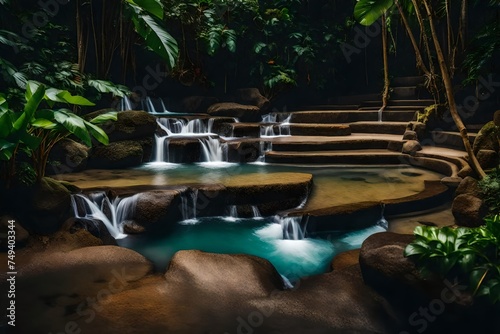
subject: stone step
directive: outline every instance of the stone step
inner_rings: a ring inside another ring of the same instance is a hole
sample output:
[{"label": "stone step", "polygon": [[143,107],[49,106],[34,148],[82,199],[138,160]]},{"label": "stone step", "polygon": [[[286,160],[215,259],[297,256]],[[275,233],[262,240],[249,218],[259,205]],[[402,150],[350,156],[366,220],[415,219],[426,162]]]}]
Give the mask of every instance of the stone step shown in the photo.
[{"label": "stone step", "polygon": [[[462,138],[459,132],[447,131],[431,131],[431,138],[435,146],[444,147],[461,150],[465,150]],[[468,134],[469,140],[472,146],[474,141],[478,134],[470,131]]]},{"label": "stone step", "polygon": [[[385,110],[386,111],[409,111],[407,110],[416,111],[421,111],[425,109],[425,106],[404,105],[400,106],[394,106],[388,105]],[[377,106],[361,107],[360,106],[359,110],[369,110],[367,111],[374,110],[379,110],[381,106],[381,105]]]},{"label": "stone step", "polygon": [[[311,123],[311,122],[323,124],[350,123],[360,121],[378,121],[378,112],[371,110],[368,111],[352,110],[330,111],[313,110],[309,111],[304,111],[292,113],[290,122],[295,123]],[[382,116],[383,121],[392,121],[407,122],[414,120],[416,111],[407,110],[399,111],[394,111],[390,110],[383,113]]]},{"label": "stone step", "polygon": [[291,110],[298,111],[319,110],[356,110],[359,108],[359,104],[328,104],[324,105],[314,105],[302,106],[294,108]]},{"label": "stone step", "polygon": [[330,103],[334,104],[349,105],[358,105],[365,101],[370,100],[377,100],[381,98],[381,97],[380,93],[371,93],[373,94],[354,95],[346,96],[342,96],[331,98],[329,99]]},{"label": "stone step", "polygon": [[391,165],[404,163],[401,161],[404,154],[381,149],[374,149],[370,150],[355,150],[339,152],[337,151],[325,151],[309,152],[293,151],[289,152],[271,151],[265,153],[265,161],[269,163],[310,163],[333,164],[346,164],[350,165],[363,164],[389,164]]},{"label": "stone step", "polygon": [[322,140],[305,142],[301,140],[302,141],[273,142],[272,150],[278,152],[303,151],[303,152],[326,151],[339,151],[354,150],[387,149],[390,143],[394,147],[400,147],[399,152],[401,149],[403,144],[402,140],[381,139],[373,138],[358,138],[352,139],[348,137],[340,140],[332,141],[326,141]]},{"label": "stone step", "polygon": [[[413,106],[422,107],[422,106],[426,107],[435,104],[435,101],[431,99],[424,99],[404,100],[406,99],[400,100],[394,99],[393,101],[392,99],[388,101],[388,105],[391,106]],[[382,102],[378,100],[373,100],[375,101],[365,101],[360,107],[380,107],[382,103]]]},{"label": "stone step", "polygon": [[389,96],[393,99],[412,99],[417,97],[420,89],[415,86],[399,86],[397,87],[392,87],[392,91]]},{"label": "stone step", "polygon": [[293,123],[289,125],[290,130],[290,134],[294,136],[349,136],[351,133],[351,127],[347,124],[304,124],[306,123],[299,124],[295,124]]},{"label": "stone step", "polygon": [[403,135],[407,128],[408,122],[378,122],[376,121],[372,122],[368,122],[362,121],[364,122],[357,122],[349,124],[352,133],[373,133],[394,134],[398,134]]},{"label": "stone step", "polygon": [[426,79],[422,76],[407,76],[403,77],[396,77],[391,80],[391,84],[395,87],[416,86],[423,84],[424,84],[425,80]]}]

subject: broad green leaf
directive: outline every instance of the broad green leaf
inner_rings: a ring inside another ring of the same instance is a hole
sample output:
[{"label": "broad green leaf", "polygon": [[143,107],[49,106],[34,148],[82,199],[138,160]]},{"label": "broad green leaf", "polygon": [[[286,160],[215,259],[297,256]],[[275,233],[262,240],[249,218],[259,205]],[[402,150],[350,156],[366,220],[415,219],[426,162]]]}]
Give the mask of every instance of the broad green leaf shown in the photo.
[{"label": "broad green leaf", "polygon": [[118,85],[116,85],[109,81],[101,80],[88,80],[89,87],[90,86],[94,88],[101,93],[111,93],[115,96],[122,97],[126,97],[129,93],[128,89],[124,86]]},{"label": "broad green leaf", "polygon": [[36,127],[50,130],[55,128],[57,124],[49,120],[41,118],[35,120],[30,124],[34,127]]},{"label": "broad green leaf", "polygon": [[45,88],[43,85],[39,85],[34,93],[31,97],[26,103],[23,112],[18,119],[14,122],[13,127],[16,131],[25,132],[30,121],[32,120],[33,116],[37,109],[45,94]]},{"label": "broad green leaf", "polygon": [[41,138],[34,136],[26,132],[27,133],[21,133],[19,137],[20,137],[20,141],[24,143],[29,149],[34,150],[38,147],[41,141]]},{"label": "broad green leaf", "polygon": [[0,139],[0,160],[7,161],[11,159],[14,149],[16,145],[13,143],[4,139]]},{"label": "broad green leaf", "polygon": [[55,111],[54,116],[56,121],[64,126],[69,132],[73,134],[79,139],[83,141],[87,146],[91,146],[91,138],[83,119],[80,117],[70,112],[68,112],[61,110],[57,110],[59,111]]},{"label": "broad green leaf", "polygon": [[160,1],[156,0],[125,0],[130,4],[135,5],[146,11],[150,14],[155,16],[160,19],[163,19],[164,13],[163,7]]},{"label": "broad green leaf", "polygon": [[154,20],[154,18],[147,14],[141,13],[139,14],[135,14],[135,18],[132,20],[136,29],[137,33],[143,37],[146,42],[146,45],[168,62],[169,68],[174,68],[178,55],[178,46],[176,40]]},{"label": "broad green leaf", "polygon": [[45,98],[50,101],[64,103],[67,102],[60,96],[64,91],[59,89],[53,88],[47,88],[45,94]]},{"label": "broad green leaf", "polygon": [[99,124],[110,120],[114,121],[118,120],[117,119],[118,112],[107,112],[107,113],[97,116],[90,120],[89,122],[95,124]]},{"label": "broad green leaf", "polygon": [[92,102],[81,96],[77,95],[73,95],[67,91],[63,91],[59,93],[58,92],[57,96],[62,99],[66,102],[74,105],[87,106],[94,106],[96,105]]},{"label": "broad green leaf", "polygon": [[84,123],[86,124],[88,130],[93,137],[101,143],[105,145],[109,145],[109,139],[106,133],[99,127],[89,122]]},{"label": "broad green leaf", "polygon": [[4,139],[8,137],[11,132],[13,121],[13,112],[9,110],[7,110],[0,113],[0,138]]},{"label": "broad green leaf", "polygon": [[354,11],[354,15],[356,20],[361,24],[366,26],[370,26],[375,22],[388,10],[393,6],[394,2],[393,0],[359,0],[356,5]]}]

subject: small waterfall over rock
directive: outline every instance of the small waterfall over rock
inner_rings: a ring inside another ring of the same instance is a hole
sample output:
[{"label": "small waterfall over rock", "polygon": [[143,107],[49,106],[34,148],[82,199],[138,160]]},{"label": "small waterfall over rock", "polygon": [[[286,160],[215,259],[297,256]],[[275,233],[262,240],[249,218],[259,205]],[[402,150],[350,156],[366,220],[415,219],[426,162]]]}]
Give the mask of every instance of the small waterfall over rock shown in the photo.
[{"label": "small waterfall over rock", "polygon": [[125,96],[123,97],[122,97],[120,101],[119,106],[117,109],[119,111],[132,110],[134,109],[132,105],[132,103],[129,97]]},{"label": "small waterfall over rock", "polygon": [[166,132],[168,136],[177,135],[183,135],[187,136],[192,135],[207,134],[212,134],[211,132],[213,124],[213,119],[194,119],[188,121],[184,119],[170,118],[158,118],[157,122],[162,130]]},{"label": "small waterfall over rock", "polygon": [[127,236],[122,233],[121,224],[126,220],[130,219],[134,214],[138,196],[137,194],[129,197],[121,198],[118,197],[111,201],[107,195],[103,192],[100,192],[91,194],[87,197],[79,194],[72,195],[71,199],[75,217],[78,218],[95,219],[103,222],[110,233],[114,238],[119,239]]},{"label": "small waterfall over rock", "polygon": [[[265,124],[260,126],[260,137],[269,137],[286,136],[290,136],[290,123],[291,115],[289,114],[283,114],[271,113],[263,116],[262,115],[262,119],[261,123],[274,123],[272,124]],[[287,116],[283,119],[284,115]]]},{"label": "small waterfall over rock", "polygon": [[217,138],[208,137],[206,138],[199,138],[200,143],[202,148],[202,158],[204,162],[223,162],[227,161],[227,154],[228,148],[227,143],[223,143]]},{"label": "small waterfall over rock", "polygon": [[302,220],[302,216],[284,217],[277,215],[274,218],[275,223],[281,224],[283,232],[283,239],[290,240],[300,240],[304,239],[305,232],[302,228],[300,224]]},{"label": "small waterfall over rock", "polygon": [[227,207],[228,215],[229,216],[223,217],[224,220],[229,222],[233,222],[237,221],[239,217],[238,216],[237,206],[235,205],[231,205]]},{"label": "small waterfall over rock", "polygon": [[250,207],[252,208],[253,218],[258,219],[263,219],[263,218],[257,206],[253,205]]},{"label": "small waterfall over rock", "polygon": [[379,220],[377,221],[376,225],[381,227],[385,229],[386,231],[389,227],[388,222],[385,218],[384,216],[385,210],[385,205],[383,202],[381,205],[381,216]]},{"label": "small waterfall over rock", "polygon": [[194,224],[198,222],[197,217],[197,209],[198,193],[198,189],[193,189],[190,191],[185,192],[180,196],[181,202],[181,208],[182,220],[181,224],[189,225],[190,224]]},{"label": "small waterfall over rock", "polygon": [[265,153],[272,150],[272,142],[259,141],[259,155],[257,159],[256,160],[257,163],[265,163]]}]

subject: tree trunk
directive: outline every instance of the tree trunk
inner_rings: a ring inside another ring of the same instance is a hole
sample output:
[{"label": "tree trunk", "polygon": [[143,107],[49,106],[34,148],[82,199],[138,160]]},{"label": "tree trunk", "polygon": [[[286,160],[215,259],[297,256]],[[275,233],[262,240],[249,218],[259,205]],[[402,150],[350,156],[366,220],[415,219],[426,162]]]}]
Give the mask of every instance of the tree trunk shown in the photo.
[{"label": "tree trunk", "polygon": [[384,74],[384,88],[382,96],[382,106],[380,110],[381,112],[384,111],[387,106],[389,97],[389,88],[390,84],[388,62],[388,50],[387,31],[387,27],[386,16],[384,13],[382,16],[382,44],[383,52]]},{"label": "tree trunk", "polygon": [[424,62],[418,45],[409,24],[402,7],[400,3],[396,0],[395,2],[398,8],[399,13],[400,13],[403,24],[407,32],[415,52],[416,59],[417,65],[425,74],[429,76],[431,74],[430,73],[426,66]]},{"label": "tree trunk", "polygon": [[428,2],[428,0],[423,0],[424,7],[425,6],[433,41],[435,46],[437,56],[441,71],[443,82],[446,90],[446,94],[451,115],[459,131],[469,158],[470,165],[480,178],[487,176],[475,156],[468,137],[467,130],[461,119],[457,109],[450,73],[450,69],[447,67],[445,58],[440,44],[438,38],[434,23],[432,11]]}]

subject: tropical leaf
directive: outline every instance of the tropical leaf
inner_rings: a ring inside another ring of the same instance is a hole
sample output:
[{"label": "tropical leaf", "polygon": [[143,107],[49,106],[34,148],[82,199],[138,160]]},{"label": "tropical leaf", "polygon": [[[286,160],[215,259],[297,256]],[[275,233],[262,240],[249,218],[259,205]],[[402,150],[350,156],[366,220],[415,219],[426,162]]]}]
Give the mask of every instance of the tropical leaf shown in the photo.
[{"label": "tropical leaf", "polygon": [[70,104],[84,106],[95,106],[95,104],[83,97],[78,95],[73,95],[67,91],[65,90],[56,95],[61,98],[66,102]]},{"label": "tropical leaf", "polygon": [[357,21],[361,24],[367,26],[371,25],[375,22],[388,10],[393,6],[395,0],[359,0],[356,5],[354,11],[354,15]]},{"label": "tropical leaf", "polygon": [[96,140],[105,145],[109,145],[109,139],[106,133],[101,128],[96,125],[89,122],[85,122],[86,127],[89,132]]},{"label": "tropical leaf", "polygon": [[117,112],[108,112],[95,117],[88,122],[95,124],[99,124],[110,120],[115,121],[117,120]]},{"label": "tropical leaf", "polygon": [[94,88],[101,93],[110,93],[114,96],[122,97],[122,98],[127,96],[129,92],[128,88],[124,86],[120,85],[116,85],[109,81],[101,80],[90,79],[88,82],[89,86],[93,87]]},{"label": "tropical leaf", "polygon": [[87,146],[91,146],[91,138],[84,121],[82,118],[68,111],[64,110],[55,110],[54,113],[54,119],[59,123],[65,127],[70,133],[75,135],[79,139],[84,142]]},{"label": "tropical leaf", "polygon": [[163,19],[164,15],[164,10],[162,5],[160,1],[156,0],[126,0],[129,4],[137,6],[146,11],[150,14],[155,16],[160,19]]}]

